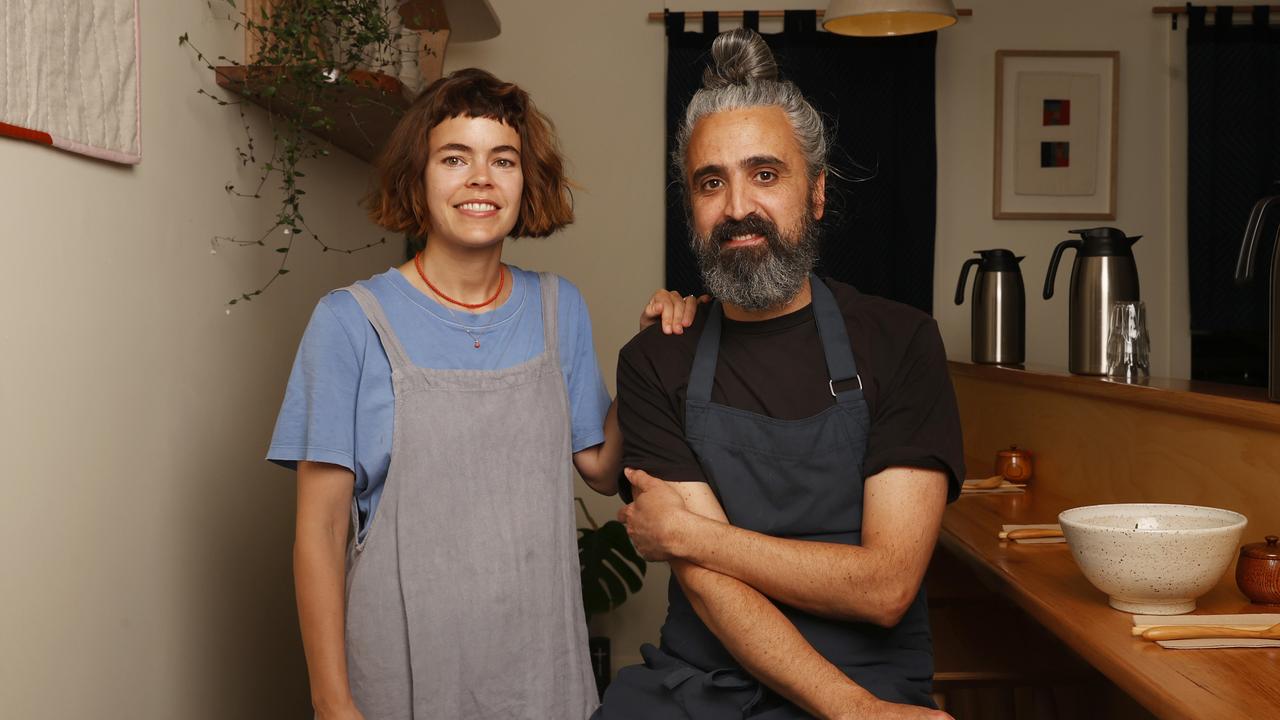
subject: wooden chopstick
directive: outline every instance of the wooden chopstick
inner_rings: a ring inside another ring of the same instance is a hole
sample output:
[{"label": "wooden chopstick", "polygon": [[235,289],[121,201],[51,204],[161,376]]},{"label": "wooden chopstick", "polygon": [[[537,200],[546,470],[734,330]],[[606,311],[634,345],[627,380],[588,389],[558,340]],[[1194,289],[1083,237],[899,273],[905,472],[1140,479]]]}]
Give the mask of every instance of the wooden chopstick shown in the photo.
[{"label": "wooden chopstick", "polygon": [[1135,637],[1141,637],[1146,631],[1154,629],[1181,628],[1193,628],[1199,630],[1207,629],[1214,630],[1223,629],[1241,631],[1260,631],[1268,629],[1272,625],[1266,624],[1234,624],[1230,625],[1213,625],[1209,626],[1193,625],[1136,625],[1132,627],[1132,635]]},{"label": "wooden chopstick", "polygon": [[998,535],[999,539],[1006,540],[1030,539],[1045,538],[1054,538],[1065,537],[1060,529],[1041,529],[1025,528],[1008,531],[1000,531]]}]

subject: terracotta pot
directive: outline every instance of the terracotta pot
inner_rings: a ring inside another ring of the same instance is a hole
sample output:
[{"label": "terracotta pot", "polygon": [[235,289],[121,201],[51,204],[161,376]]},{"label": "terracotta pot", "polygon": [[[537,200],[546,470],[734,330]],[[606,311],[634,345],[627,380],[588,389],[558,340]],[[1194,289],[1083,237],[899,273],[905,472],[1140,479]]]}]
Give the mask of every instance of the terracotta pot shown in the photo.
[{"label": "terracotta pot", "polygon": [[1241,549],[1236,571],[1236,581],[1241,592],[1255,604],[1280,604],[1280,537],[1269,535],[1265,539],[1265,543],[1255,543],[1244,545]]}]

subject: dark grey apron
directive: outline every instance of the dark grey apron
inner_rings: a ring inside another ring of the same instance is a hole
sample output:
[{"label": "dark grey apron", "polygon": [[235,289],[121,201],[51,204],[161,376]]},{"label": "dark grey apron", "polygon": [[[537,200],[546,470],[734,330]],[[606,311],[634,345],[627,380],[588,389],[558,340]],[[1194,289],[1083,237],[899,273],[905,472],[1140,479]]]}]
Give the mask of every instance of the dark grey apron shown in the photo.
[{"label": "dark grey apron", "polygon": [[[812,307],[827,363],[834,404],[817,415],[799,421],[780,420],[710,402],[724,313],[718,301],[711,309],[694,358],[686,401],[686,438],[732,525],[773,536],[854,545],[861,541],[863,486],[862,470],[870,428],[869,412],[841,313],[829,288],[811,273]],[[697,616],[674,576],[669,585],[669,612],[661,633],[661,648],[642,647],[645,664],[621,670],[595,717],[606,720],[662,718],[701,720],[778,720],[809,717],[806,713],[754,682]],[[774,602],[814,648],[861,686],[883,700],[934,707],[931,696],[932,650],[923,587],[900,623],[891,630],[870,624],[826,619]]]},{"label": "dark grey apron", "polygon": [[378,334],[392,367],[395,412],[391,461],[383,495],[365,540],[353,543],[348,560],[346,638],[348,673],[355,702],[367,720],[576,720],[586,718],[598,703],[588,654],[574,524],[568,399],[557,348],[557,278],[543,273],[540,278],[545,351],[533,359],[503,370],[438,370],[414,366],[373,294],[360,285],[349,288]]}]

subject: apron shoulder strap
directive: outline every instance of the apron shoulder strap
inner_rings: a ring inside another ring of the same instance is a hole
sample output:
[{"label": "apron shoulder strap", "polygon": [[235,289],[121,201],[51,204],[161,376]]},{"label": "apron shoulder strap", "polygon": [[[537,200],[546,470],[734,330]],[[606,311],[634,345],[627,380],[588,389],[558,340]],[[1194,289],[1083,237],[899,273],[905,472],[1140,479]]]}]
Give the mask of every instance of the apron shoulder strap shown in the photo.
[{"label": "apron shoulder strap", "polygon": [[411,361],[392,328],[380,303],[369,289],[362,285],[354,284],[343,289],[351,294],[357,302],[374,328],[387,355],[393,371],[402,370],[412,367]]},{"label": "apron shoulder strap", "polygon": [[710,401],[714,375],[717,363],[723,313],[723,308],[719,300],[714,300],[698,342],[687,388],[687,401],[706,403]]},{"label": "apron shoulder strap", "polygon": [[538,272],[539,279],[542,319],[544,334],[544,348],[558,363],[558,297],[559,277],[553,273],[547,272]]},{"label": "apron shoulder strap", "polygon": [[[862,384],[849,340],[843,316],[831,290],[814,273],[810,274],[813,313],[826,360],[829,377],[829,389],[838,402],[854,401],[862,396]],[[718,300],[713,303],[698,343],[691,371],[687,393],[687,401],[706,403],[710,401],[720,342],[723,308]],[[856,389],[837,390],[835,385],[856,380]]]},{"label": "apron shoulder strap", "polygon": [[[816,274],[810,272],[810,282],[814,316],[826,359],[829,376],[829,389],[838,401],[853,399],[862,396],[862,384],[849,340],[844,319],[832,292]],[[835,385],[857,379],[857,389],[837,391]]]}]

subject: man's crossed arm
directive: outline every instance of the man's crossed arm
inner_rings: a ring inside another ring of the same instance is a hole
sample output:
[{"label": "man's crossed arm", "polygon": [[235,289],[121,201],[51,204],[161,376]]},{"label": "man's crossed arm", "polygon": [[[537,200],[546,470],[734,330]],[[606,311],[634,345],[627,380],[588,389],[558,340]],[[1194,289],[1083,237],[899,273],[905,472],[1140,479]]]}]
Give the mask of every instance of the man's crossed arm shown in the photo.
[{"label": "man's crossed arm", "polygon": [[862,620],[889,626],[896,624],[916,593],[935,543],[946,496],[946,477],[940,472],[892,467],[865,481],[862,546],[850,546],[775,538],[731,526],[712,490],[704,483],[667,483],[640,471],[627,470],[637,497],[618,513],[639,551],[650,560],[667,560],[699,617],[743,666],[765,684],[818,718],[947,718],[945,714],[916,707],[883,703],[854,683],[818,653],[768,598],[825,617]]}]

